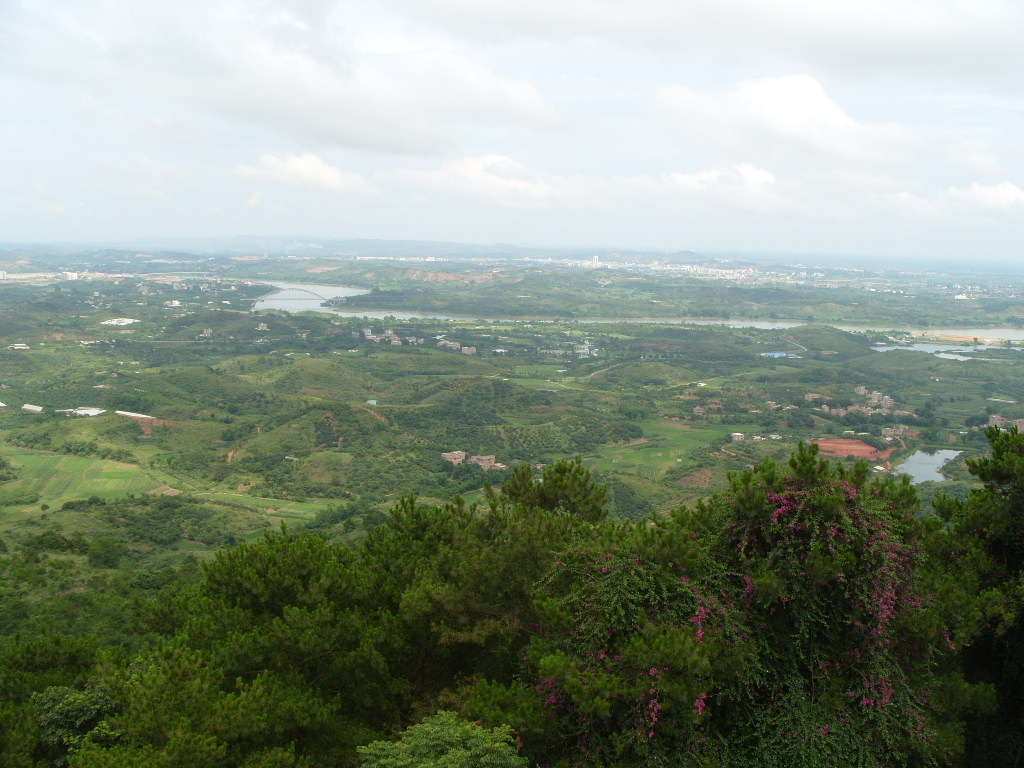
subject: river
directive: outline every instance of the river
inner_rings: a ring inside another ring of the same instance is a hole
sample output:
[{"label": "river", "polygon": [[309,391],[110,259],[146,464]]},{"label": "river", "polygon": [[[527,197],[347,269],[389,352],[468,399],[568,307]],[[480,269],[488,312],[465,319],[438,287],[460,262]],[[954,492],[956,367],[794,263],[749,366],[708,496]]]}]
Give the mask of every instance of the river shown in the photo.
[{"label": "river", "polygon": [[[256,300],[253,310],[278,310],[290,312],[315,311],[350,317],[387,318],[406,320],[419,318],[458,321],[486,320],[496,322],[558,322],[556,318],[530,317],[493,317],[483,318],[466,315],[442,314],[427,311],[365,310],[341,310],[322,307],[320,299],[277,299],[274,295],[289,289],[310,291],[326,298],[338,298],[369,293],[366,289],[340,285],[310,284],[274,281],[266,283],[274,287],[273,292]],[[674,318],[578,318],[560,321],[602,324],[625,322],[650,324],[719,325],[735,328],[749,327],[765,330],[794,328],[806,324],[805,322],[782,320],[763,321],[757,320],[713,320],[678,317]],[[880,332],[899,330],[915,335],[939,335],[1017,341],[1024,342],[1024,329],[1011,327],[954,329],[920,328],[895,329],[891,327],[882,328],[831,324],[838,329],[853,332]],[[971,351],[984,348],[983,344],[966,346],[961,343],[938,344],[930,342],[917,344],[875,348],[881,351],[905,349],[917,349],[934,352]]]}]

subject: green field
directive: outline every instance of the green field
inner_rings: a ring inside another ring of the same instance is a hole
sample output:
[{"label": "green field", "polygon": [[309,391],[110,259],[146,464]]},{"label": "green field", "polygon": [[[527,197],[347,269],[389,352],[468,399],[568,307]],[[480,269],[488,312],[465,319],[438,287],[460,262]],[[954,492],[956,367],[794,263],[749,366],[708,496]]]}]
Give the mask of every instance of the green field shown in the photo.
[{"label": "green field", "polygon": [[596,452],[592,465],[597,471],[634,473],[652,479],[663,474],[672,464],[684,461],[695,449],[722,443],[731,432],[743,430],[735,425],[690,426],[681,422],[642,422],[645,437],[626,444],[609,445]]},{"label": "green field", "polygon": [[63,455],[6,446],[0,446],[0,456],[11,462],[18,470],[18,478],[2,486],[6,492],[36,494],[40,502],[53,507],[69,501],[97,496],[101,498],[122,498],[132,494],[146,493],[174,481],[167,477],[141,468],[137,465],[88,457]]},{"label": "green field", "polygon": [[328,506],[327,502],[308,501],[304,502],[260,497],[237,493],[204,492],[195,495],[200,498],[204,498],[224,502],[243,504],[260,512],[274,527],[278,527],[282,522],[288,525],[306,522]]}]

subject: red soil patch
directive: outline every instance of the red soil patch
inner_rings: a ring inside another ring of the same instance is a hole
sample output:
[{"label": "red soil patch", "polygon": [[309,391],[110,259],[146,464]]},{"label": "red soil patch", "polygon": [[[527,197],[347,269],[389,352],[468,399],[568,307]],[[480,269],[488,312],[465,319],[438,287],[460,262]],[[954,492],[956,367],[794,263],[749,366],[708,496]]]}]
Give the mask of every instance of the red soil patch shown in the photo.
[{"label": "red soil patch", "polygon": [[154,426],[177,426],[178,422],[169,420],[152,418],[139,418],[131,416],[127,418],[132,418],[140,427],[142,431],[143,437],[151,437]]},{"label": "red soil patch", "polygon": [[687,487],[694,487],[705,488],[709,487],[713,475],[711,469],[702,469],[678,480],[678,484]]},{"label": "red soil patch", "polygon": [[854,439],[823,439],[812,441],[819,446],[819,450],[822,455],[843,458],[851,455],[860,458],[879,460],[887,459],[893,449],[882,451],[860,440]]}]

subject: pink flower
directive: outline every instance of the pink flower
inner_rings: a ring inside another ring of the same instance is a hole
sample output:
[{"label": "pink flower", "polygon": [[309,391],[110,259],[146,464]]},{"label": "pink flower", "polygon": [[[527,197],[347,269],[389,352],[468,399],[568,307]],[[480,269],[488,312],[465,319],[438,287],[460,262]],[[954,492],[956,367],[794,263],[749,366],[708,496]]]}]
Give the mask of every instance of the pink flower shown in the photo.
[{"label": "pink flower", "polygon": [[954,651],[958,650],[951,640],[949,629],[944,627],[942,631],[945,641],[949,650]]},{"label": "pink flower", "polygon": [[702,693],[695,699],[694,706],[695,710],[698,716],[701,716],[706,707],[706,703],[707,693]]}]

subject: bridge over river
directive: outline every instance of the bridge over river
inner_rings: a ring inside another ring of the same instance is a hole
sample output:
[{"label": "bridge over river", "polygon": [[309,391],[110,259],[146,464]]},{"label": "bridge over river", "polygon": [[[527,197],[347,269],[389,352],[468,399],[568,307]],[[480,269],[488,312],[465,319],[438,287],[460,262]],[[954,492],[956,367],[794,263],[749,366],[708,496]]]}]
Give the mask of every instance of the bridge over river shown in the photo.
[{"label": "bridge over river", "polygon": [[322,303],[329,301],[329,297],[317,292],[304,288],[289,287],[278,290],[273,293],[261,298],[262,299],[297,301],[311,301],[316,300]]}]

